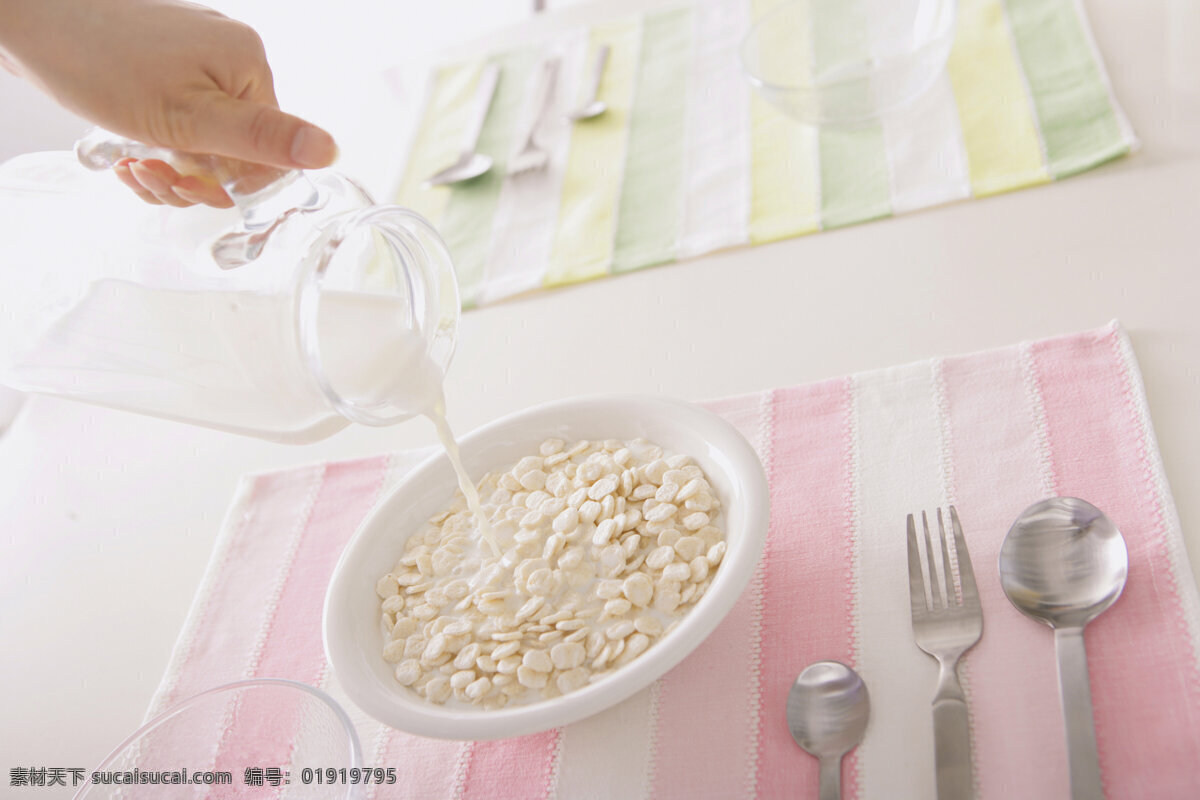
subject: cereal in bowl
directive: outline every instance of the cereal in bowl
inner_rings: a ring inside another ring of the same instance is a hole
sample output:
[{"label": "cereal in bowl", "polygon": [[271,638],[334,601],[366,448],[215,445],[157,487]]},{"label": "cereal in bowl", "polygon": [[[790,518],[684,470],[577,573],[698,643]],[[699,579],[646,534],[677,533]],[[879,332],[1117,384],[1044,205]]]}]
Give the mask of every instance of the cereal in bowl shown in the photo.
[{"label": "cereal in bowl", "polygon": [[502,553],[498,558],[481,541],[462,494],[408,539],[402,559],[375,584],[381,603],[385,660],[395,664],[395,680],[433,703],[459,702],[489,709],[568,693],[600,679],[644,653],[704,595],[727,549],[720,525],[720,503],[702,471],[687,455],[669,455],[645,440],[566,441],[550,439],[508,469],[487,474],[479,484],[484,509]]}]

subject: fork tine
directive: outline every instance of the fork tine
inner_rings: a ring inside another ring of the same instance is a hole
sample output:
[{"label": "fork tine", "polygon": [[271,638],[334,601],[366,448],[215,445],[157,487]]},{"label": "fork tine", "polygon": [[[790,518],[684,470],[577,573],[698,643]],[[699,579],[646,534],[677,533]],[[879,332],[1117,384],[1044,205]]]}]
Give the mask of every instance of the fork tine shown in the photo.
[{"label": "fork tine", "polygon": [[937,508],[937,517],[941,555],[943,568],[943,587],[945,594],[947,608],[952,608],[960,606],[954,586],[954,580],[949,551],[948,538],[941,507]]},{"label": "fork tine", "polygon": [[926,512],[922,510],[922,521],[924,534],[925,550],[928,572],[928,576],[930,591],[930,608],[935,611],[946,608],[945,601],[946,597],[943,591],[939,597],[939,592],[942,588],[942,584],[939,580],[935,562],[936,557],[931,538],[928,519]]},{"label": "fork tine", "polygon": [[928,605],[926,600],[924,580],[922,574],[920,556],[917,539],[914,516],[910,513],[907,518],[907,543],[911,613],[914,620],[926,614],[928,610]]},{"label": "fork tine", "polygon": [[963,601],[963,605],[967,607],[979,607],[980,599],[967,547],[958,515],[955,507],[951,504],[950,512],[958,564]]}]

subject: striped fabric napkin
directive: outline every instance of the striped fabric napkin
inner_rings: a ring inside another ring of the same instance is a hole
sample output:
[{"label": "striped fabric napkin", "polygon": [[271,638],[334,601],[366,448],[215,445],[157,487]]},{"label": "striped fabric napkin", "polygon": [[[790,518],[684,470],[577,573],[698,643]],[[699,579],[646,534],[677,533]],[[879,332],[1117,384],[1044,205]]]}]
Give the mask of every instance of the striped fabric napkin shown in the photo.
[{"label": "striped fabric napkin", "polygon": [[[929,94],[910,108],[875,124],[851,130],[815,129],[793,121],[755,95],[742,73],[738,47],[750,24],[779,0],[701,0],[692,4],[563,33],[541,44],[444,66],[431,73],[422,97],[405,97],[404,104],[422,109],[394,200],[430,218],[449,244],[468,308],[536,289],[625,272],[725,248],[811,233],[970,197],[988,195],[1067,177],[1130,151],[1137,141],[1113,95],[1079,0],[958,0],[958,32],[946,72]],[[422,180],[454,161],[483,65],[493,59],[503,73],[478,148],[496,159],[493,170],[478,180],[451,187],[421,188]],[[506,167],[534,116],[532,84],[541,60],[555,55],[563,60],[554,109],[539,138],[552,153],[545,171],[507,178]],[[597,46],[613,48],[600,90],[609,111],[595,120],[570,126],[562,115],[577,104]],[[873,43],[841,38],[838,43],[870,52]]]},{"label": "striped fabric napkin", "polygon": [[[1120,601],[1086,630],[1102,774],[1109,798],[1196,798],[1200,793],[1200,607],[1149,419],[1142,384],[1127,337],[1115,323],[1092,332],[709,403],[754,443],[768,471],[773,513],[765,554],[755,578],[729,616],[693,654],[650,688],[614,708],[566,728],[510,740],[462,742],[423,739],[383,727],[362,715],[342,693],[323,656],[320,629],[323,593],[339,552],[373,503],[415,463],[414,453],[252,476],[243,481],[151,713],[213,685],[250,677],[286,677],[322,687],[347,707],[357,724],[367,764],[397,769],[397,784],[373,788],[370,797],[475,800],[816,797],[816,762],[792,743],[784,721],[784,700],[794,675],[814,660],[839,659],[860,671],[872,692],[872,716],[864,744],[848,758],[847,798],[927,798],[935,796],[931,710],[937,667],[912,641],[908,603],[905,514],[954,502],[960,512],[981,592],[985,621],[983,638],[964,663],[979,798],[1061,798],[1070,795],[1051,631],[1021,616],[1004,598],[995,566],[1002,538],[1018,513],[1037,499],[1057,494],[1086,497],[1108,513],[1126,537],[1130,557],[1129,582]],[[256,753],[277,753],[285,764],[297,723],[281,719]],[[221,730],[212,730],[214,764]],[[238,764],[238,753],[223,753],[224,763]]]}]

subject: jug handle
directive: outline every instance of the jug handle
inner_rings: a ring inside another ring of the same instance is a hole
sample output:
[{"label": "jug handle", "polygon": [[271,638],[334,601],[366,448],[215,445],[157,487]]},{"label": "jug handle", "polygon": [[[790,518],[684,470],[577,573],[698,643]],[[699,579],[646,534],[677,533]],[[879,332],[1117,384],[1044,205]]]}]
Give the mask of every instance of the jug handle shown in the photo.
[{"label": "jug handle", "polygon": [[216,179],[230,197],[241,214],[240,228],[227,234],[214,246],[213,255],[220,266],[227,268],[241,266],[257,257],[265,239],[278,224],[295,212],[316,210],[324,206],[327,198],[300,170],[290,170],[208,154],[198,154],[144,144],[112,133],[100,128],[92,128],[75,145],[75,155],[81,164],[92,171],[109,169],[125,158],[163,160],[181,174]]}]

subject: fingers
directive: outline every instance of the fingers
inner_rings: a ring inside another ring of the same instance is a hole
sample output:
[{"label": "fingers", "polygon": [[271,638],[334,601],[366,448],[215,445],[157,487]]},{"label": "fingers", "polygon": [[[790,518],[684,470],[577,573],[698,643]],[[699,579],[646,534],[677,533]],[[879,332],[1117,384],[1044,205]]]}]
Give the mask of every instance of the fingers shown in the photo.
[{"label": "fingers", "polygon": [[141,199],[150,204],[160,205],[164,203],[142,185],[132,173],[130,165],[135,159],[123,159],[113,166],[113,171],[117,178],[137,195]]},{"label": "fingers", "polygon": [[182,176],[170,165],[160,160],[152,159],[141,160],[123,159],[112,168],[118,179],[137,194],[144,201],[153,204],[164,204],[176,207],[185,207],[197,204],[203,204],[219,208],[227,208],[233,205],[229,197],[218,184],[193,176]]},{"label": "fingers", "polygon": [[203,180],[194,176],[183,176],[172,188],[177,196],[191,203],[197,203],[223,209],[232,207],[233,203],[228,194],[215,182]]},{"label": "fingers", "polygon": [[164,162],[152,159],[143,161],[131,161],[127,166],[134,179],[159,201],[164,204],[176,207],[186,207],[193,204],[181,198],[174,193],[171,185],[181,177],[174,169]]},{"label": "fingers", "polygon": [[194,149],[248,161],[281,167],[313,169],[329,166],[337,158],[337,147],[332,137],[322,129],[269,105],[222,95],[214,95],[208,106],[195,110]]}]

